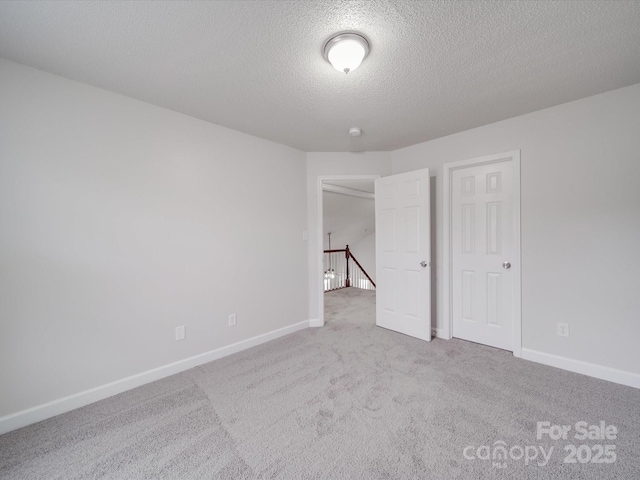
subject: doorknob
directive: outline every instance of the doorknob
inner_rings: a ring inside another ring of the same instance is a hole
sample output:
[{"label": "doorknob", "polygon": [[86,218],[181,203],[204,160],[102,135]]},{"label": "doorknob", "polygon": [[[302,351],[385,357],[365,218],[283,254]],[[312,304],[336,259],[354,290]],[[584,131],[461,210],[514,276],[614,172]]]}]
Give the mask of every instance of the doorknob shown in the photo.
[{"label": "doorknob", "polygon": [[424,261],[421,261],[420,264],[421,267],[425,268],[429,265],[428,262]]},{"label": "doorknob", "polygon": [[507,261],[503,263],[503,268],[507,270],[511,268],[511,263]]}]

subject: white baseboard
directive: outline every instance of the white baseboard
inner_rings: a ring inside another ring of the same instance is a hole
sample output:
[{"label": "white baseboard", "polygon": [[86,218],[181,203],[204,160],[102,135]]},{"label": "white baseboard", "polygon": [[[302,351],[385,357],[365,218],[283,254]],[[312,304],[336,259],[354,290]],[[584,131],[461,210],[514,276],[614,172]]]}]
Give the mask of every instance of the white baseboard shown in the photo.
[{"label": "white baseboard", "polygon": [[436,333],[435,337],[438,338],[448,340],[450,340],[450,338],[446,336],[445,331],[443,328],[437,328],[435,329]]},{"label": "white baseboard", "polygon": [[52,417],[109,397],[137,387],[215,360],[247,349],[275,339],[302,329],[308,328],[313,320],[297,323],[226,346],[131,376],[65,397],[8,415],[0,417],[0,434],[5,433]]},{"label": "white baseboard", "polygon": [[318,319],[310,319],[309,322],[309,327],[315,328],[316,327],[322,327],[324,326],[324,322],[322,320]]},{"label": "white baseboard", "polygon": [[628,386],[636,388],[640,388],[640,374],[616,369],[595,364],[563,357],[534,350],[522,348],[522,359],[528,360],[574,372]]}]

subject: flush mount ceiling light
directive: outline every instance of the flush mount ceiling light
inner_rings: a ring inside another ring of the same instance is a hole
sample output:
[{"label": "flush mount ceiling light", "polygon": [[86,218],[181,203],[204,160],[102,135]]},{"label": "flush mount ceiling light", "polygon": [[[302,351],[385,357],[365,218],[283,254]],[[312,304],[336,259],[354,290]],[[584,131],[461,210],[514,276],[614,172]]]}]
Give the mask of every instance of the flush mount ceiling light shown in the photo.
[{"label": "flush mount ceiling light", "polygon": [[357,33],[340,33],[329,39],[326,43],[323,51],[325,59],[331,63],[337,70],[346,73],[356,69],[368,54],[370,48],[368,40],[362,35]]}]

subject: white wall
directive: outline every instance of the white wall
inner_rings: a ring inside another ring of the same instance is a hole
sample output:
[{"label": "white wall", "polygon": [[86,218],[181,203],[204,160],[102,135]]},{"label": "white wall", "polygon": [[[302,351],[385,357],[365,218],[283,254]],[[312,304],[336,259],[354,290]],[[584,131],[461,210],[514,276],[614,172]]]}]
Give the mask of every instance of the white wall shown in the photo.
[{"label": "white wall", "polygon": [[[639,84],[392,152],[393,173],[429,167],[436,178],[437,277],[441,283],[442,253],[442,164],[517,149],[521,150],[521,199],[523,348],[633,373],[640,374],[640,276],[640,84]],[[559,320],[570,324],[570,338],[556,337],[556,324]],[[438,325],[442,322],[442,298],[438,298]]]},{"label": "white wall", "polygon": [[354,245],[375,231],[375,206],[373,198],[364,198],[324,191],[323,196],[323,247],[328,250],[328,233],[331,232],[331,245],[333,249],[345,248],[346,245]]},{"label": "white wall", "polygon": [[318,325],[322,319],[322,245],[319,238],[318,221],[321,216],[322,198],[318,180],[321,177],[333,177],[377,175],[382,176],[389,175],[391,171],[390,152],[373,152],[359,153],[331,152],[327,153],[317,152],[309,152],[306,160],[307,170],[307,206],[308,228],[308,258],[309,278],[308,282],[309,294],[309,317],[312,324]]},{"label": "white wall", "polygon": [[375,233],[372,233],[353,245],[350,245],[350,251],[374,282],[376,282],[376,274],[375,267],[376,269],[375,254]]},{"label": "white wall", "polygon": [[[305,153],[296,150],[10,62],[0,61],[0,389],[0,417],[308,319],[307,246],[301,235],[306,228]],[[175,342],[174,329],[179,325],[187,326],[187,340]],[[238,326],[227,327],[227,314],[238,314]],[[272,281],[271,272],[275,270],[287,281]]]}]

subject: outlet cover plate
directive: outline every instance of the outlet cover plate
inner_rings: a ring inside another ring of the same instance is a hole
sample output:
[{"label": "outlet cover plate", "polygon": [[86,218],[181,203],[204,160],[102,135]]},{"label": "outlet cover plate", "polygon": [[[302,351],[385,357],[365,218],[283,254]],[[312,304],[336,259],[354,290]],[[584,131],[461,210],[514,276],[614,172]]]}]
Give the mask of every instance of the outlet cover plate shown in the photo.
[{"label": "outlet cover plate", "polygon": [[560,336],[565,337],[569,337],[569,325],[566,323],[558,322],[557,325],[557,335]]},{"label": "outlet cover plate", "polygon": [[235,326],[236,326],[237,322],[237,316],[234,312],[234,314],[230,314],[228,317],[228,324],[230,327]]}]

